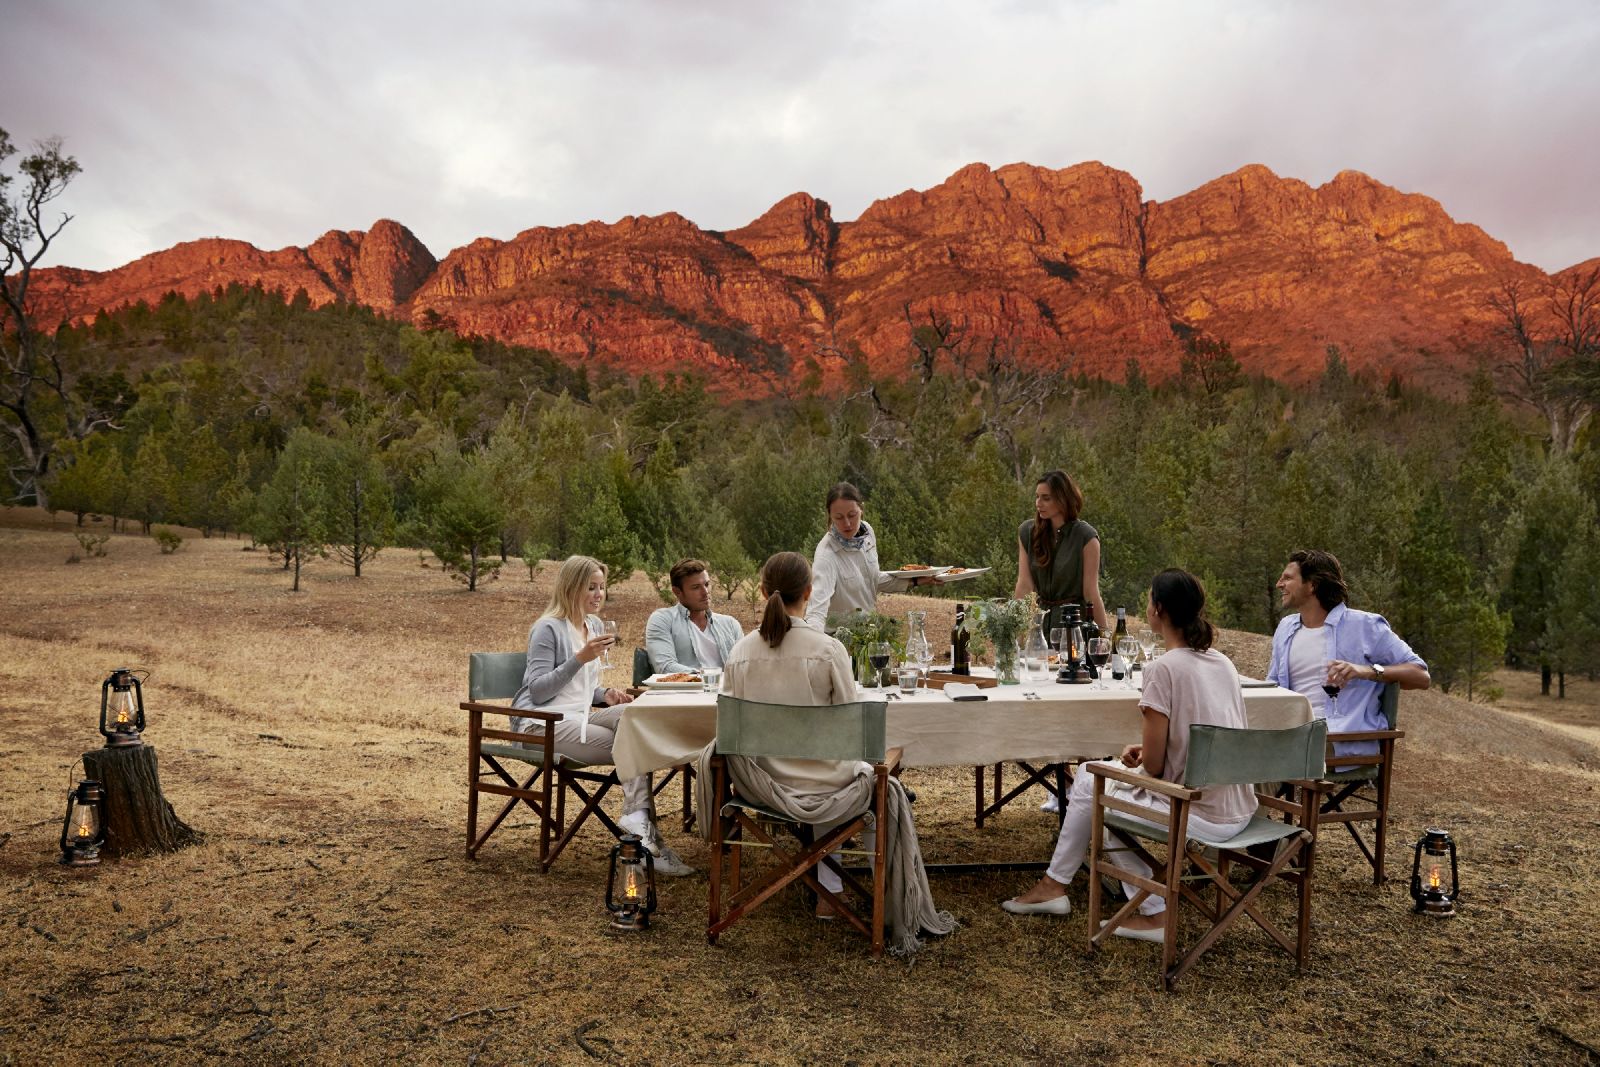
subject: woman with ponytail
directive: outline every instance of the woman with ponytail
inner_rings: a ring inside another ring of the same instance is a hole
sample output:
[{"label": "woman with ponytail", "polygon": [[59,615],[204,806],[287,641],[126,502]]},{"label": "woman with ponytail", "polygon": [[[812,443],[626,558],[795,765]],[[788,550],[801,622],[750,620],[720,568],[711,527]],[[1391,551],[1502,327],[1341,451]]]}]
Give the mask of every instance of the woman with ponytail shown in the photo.
[{"label": "woman with ponytail", "polygon": [[[850,658],[842,644],[806,618],[812,591],[812,568],[803,555],[783,551],[769,558],[761,570],[760,589],[766,600],[759,629],[738,640],[724,666],[723,691],[734,697],[770,704],[797,706],[823,706],[851,703],[858,699]],[[860,813],[868,803],[874,771],[866,762],[729,756],[729,770],[741,794],[815,826],[822,834]],[[932,904],[908,800],[898,779],[889,779],[887,920],[893,931],[891,951],[902,955],[916,951],[921,933],[944,934],[954,928],[954,920]],[[839,877],[823,863],[814,868],[822,885],[835,894],[842,888]],[[707,771],[714,744],[700,755],[701,789],[708,790],[712,777]],[[819,898],[817,917],[833,919],[833,908]],[[708,791],[699,798],[702,811],[712,811]],[[865,833],[869,851],[874,829]],[[702,830],[709,833],[709,817]]]},{"label": "woman with ponytail", "polygon": [[[812,589],[812,572],[806,558],[796,552],[779,552],[767,560],[761,571],[760,587],[766,601],[758,630],[735,642],[724,668],[724,690],[733,696],[765,703],[816,706],[848,703],[857,699],[851,661],[843,645],[806,620],[806,611]],[[776,779],[818,790],[837,788],[849,782],[855,774],[854,764],[804,760],[762,760],[757,761]]]},{"label": "woman with ponytail", "polygon": [[[1247,725],[1238,675],[1232,663],[1212,647],[1216,631],[1204,615],[1205,593],[1200,581],[1183,570],[1171,569],[1158,574],[1150,587],[1146,618],[1162,636],[1169,650],[1149,666],[1140,700],[1143,723],[1142,742],[1124,748],[1119,765],[1166,782],[1183,782],[1190,725],[1203,724],[1243,729]],[[1092,825],[1093,776],[1081,767],[1072,786],[1068,808],[1047,873],[1028,891],[1002,903],[1003,909],[1014,914],[1070,914],[1067,887],[1086,857]],[[1249,785],[1209,786],[1191,808],[1190,826],[1212,838],[1227,839],[1247,826],[1256,809],[1255,794]],[[1118,936],[1158,942],[1162,940],[1164,900],[1150,895],[1140,906],[1140,915],[1127,920],[1114,931]],[[1150,810],[1147,822],[1165,828],[1170,805],[1165,795],[1107,780],[1106,792]],[[1119,860],[1137,873],[1152,873],[1130,852]]]}]

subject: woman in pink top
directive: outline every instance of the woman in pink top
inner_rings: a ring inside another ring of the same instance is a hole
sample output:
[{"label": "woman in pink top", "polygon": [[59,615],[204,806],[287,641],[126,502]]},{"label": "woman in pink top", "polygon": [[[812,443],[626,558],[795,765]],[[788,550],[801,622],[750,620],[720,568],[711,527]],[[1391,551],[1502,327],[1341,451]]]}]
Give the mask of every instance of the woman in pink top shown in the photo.
[{"label": "woman in pink top", "polygon": [[[1240,683],[1232,662],[1211,647],[1216,631],[1204,615],[1205,593],[1200,581],[1183,570],[1171,569],[1155,576],[1149,594],[1145,618],[1162,636],[1169,651],[1150,665],[1141,697],[1142,743],[1126,746],[1119,759],[1122,766],[1165,781],[1183,782],[1190,725],[1203,724],[1237,728],[1246,726]],[[1092,825],[1093,776],[1081,767],[1072,786],[1070,802],[1047,873],[1030,890],[1002,903],[1003,910],[1016,914],[1070,914],[1067,886],[1085,860]],[[1231,837],[1247,826],[1257,806],[1249,785],[1208,787],[1190,811],[1191,828],[1217,840]],[[1125,921],[1114,932],[1120,936],[1159,942],[1162,938],[1164,900],[1151,895],[1139,906],[1140,915]],[[1106,790],[1150,810],[1151,823],[1165,828],[1170,802],[1161,794],[1107,780]],[[1130,853],[1118,860],[1148,878],[1152,872]]]}]

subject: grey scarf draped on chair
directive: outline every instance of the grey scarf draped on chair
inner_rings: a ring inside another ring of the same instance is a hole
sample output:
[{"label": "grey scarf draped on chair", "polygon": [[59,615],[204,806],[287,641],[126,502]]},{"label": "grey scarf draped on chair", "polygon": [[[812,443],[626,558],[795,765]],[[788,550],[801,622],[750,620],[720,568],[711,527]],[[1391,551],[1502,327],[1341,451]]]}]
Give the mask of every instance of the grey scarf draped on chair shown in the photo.
[{"label": "grey scarf draped on chair", "polygon": [[[921,948],[920,932],[944,936],[958,925],[951,914],[934,906],[921,856],[911,808],[902,783],[891,777],[888,782],[888,820],[885,923],[891,930],[889,951],[896,956],[909,956]],[[771,778],[753,759],[732,755],[726,757],[732,787],[740,797],[782,813],[787,817],[808,824],[836,824],[864,812],[871,802],[875,774],[865,762],[851,784],[834,793],[804,793]],[[710,840],[716,812],[710,763],[716,743],[707,746],[697,757],[696,805],[701,814],[700,827],[703,838]]]}]

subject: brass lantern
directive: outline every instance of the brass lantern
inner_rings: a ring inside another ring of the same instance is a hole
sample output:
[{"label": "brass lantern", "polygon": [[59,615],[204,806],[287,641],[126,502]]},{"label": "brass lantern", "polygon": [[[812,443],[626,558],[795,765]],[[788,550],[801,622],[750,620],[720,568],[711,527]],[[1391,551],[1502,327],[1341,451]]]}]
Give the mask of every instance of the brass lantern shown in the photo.
[{"label": "brass lantern", "polygon": [[1456,846],[1449,833],[1441,829],[1428,828],[1416,844],[1410,890],[1414,903],[1414,911],[1437,917],[1455,916],[1459,887]]},{"label": "brass lantern", "polygon": [[606,909],[610,913],[612,926],[620,930],[636,932],[649,928],[649,916],[656,910],[657,902],[653,857],[638,835],[623,834],[611,851],[606,894]]},{"label": "brass lantern", "polygon": [[74,867],[89,867],[99,865],[99,851],[105,840],[103,809],[105,791],[100,782],[86,779],[78,782],[68,797],[67,806],[60,839],[61,864]]},{"label": "brass lantern", "polygon": [[134,669],[117,667],[103,682],[99,730],[106,739],[106,747],[135,747],[142,744],[141,732],[146,726],[141,684]]}]

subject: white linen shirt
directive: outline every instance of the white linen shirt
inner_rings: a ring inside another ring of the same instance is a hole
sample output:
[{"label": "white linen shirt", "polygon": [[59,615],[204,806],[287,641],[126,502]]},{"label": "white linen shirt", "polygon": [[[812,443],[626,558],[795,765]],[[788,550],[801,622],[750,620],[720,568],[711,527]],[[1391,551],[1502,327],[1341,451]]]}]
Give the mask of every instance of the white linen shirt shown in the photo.
[{"label": "white linen shirt", "polygon": [[[850,660],[842,644],[801,617],[790,616],[791,627],[778,647],[772,649],[757,630],[744,635],[734,646],[725,664],[722,691],[738,698],[779,705],[824,706],[854,702],[858,698]],[[801,791],[832,793],[852,783],[860,761],[826,761],[799,759],[759,758],[756,762],[775,780]]]},{"label": "white linen shirt", "polygon": [[829,529],[818,543],[813,560],[812,596],[806,612],[806,621],[819,630],[825,630],[828,617],[842,618],[855,612],[874,613],[879,592],[898,592],[910,588],[911,582],[880,571],[875,534],[868,523],[863,522],[860,529],[864,540],[861,549],[847,548]]}]

